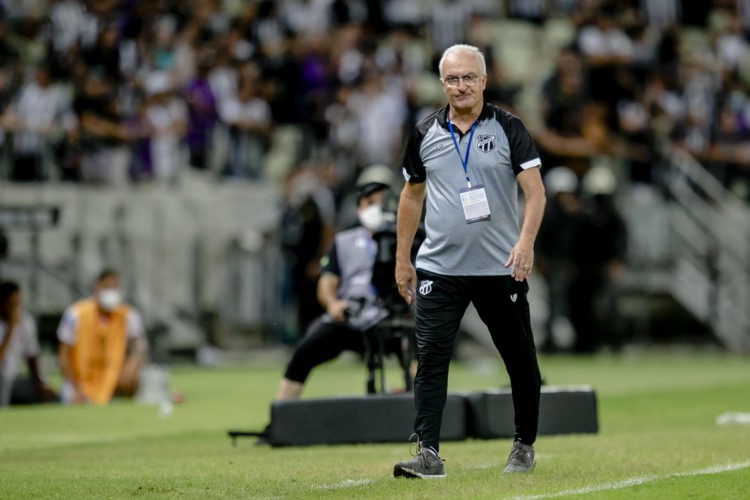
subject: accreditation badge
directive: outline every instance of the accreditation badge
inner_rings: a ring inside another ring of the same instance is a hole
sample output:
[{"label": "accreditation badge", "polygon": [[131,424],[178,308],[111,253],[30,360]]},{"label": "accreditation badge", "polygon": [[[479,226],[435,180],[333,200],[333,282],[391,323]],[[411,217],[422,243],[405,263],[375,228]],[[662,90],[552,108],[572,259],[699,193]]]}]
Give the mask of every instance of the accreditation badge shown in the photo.
[{"label": "accreditation badge", "polygon": [[483,185],[479,184],[471,187],[461,189],[460,194],[461,202],[467,224],[490,219],[490,211],[485,189]]}]

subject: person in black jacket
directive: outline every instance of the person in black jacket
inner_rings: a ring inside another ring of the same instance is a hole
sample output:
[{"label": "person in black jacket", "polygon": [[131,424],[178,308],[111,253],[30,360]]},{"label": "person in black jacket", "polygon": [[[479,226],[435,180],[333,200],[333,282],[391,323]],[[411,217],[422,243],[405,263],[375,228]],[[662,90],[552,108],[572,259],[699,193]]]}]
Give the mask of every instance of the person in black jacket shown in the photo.
[{"label": "person in black jacket", "polygon": [[614,350],[620,347],[622,322],[618,320],[618,283],[625,268],[628,235],[626,225],[615,203],[617,181],[613,172],[605,166],[597,166],[588,171],[582,180],[584,199],[581,219],[576,234],[573,258],[576,269],[570,292],[571,320],[576,332],[575,353],[592,353],[599,349],[603,343],[608,343]]},{"label": "person in black jacket", "polygon": [[581,208],[579,194],[579,179],[572,170],[564,166],[558,166],[549,170],[544,177],[545,190],[548,201],[545,208],[545,214],[536,241],[536,249],[537,267],[547,286],[547,300],[548,310],[543,339],[539,348],[543,352],[550,353],[557,352],[561,347],[556,341],[557,334],[566,328],[570,329],[570,292],[571,282],[576,271],[573,259],[576,235],[581,217]]}]

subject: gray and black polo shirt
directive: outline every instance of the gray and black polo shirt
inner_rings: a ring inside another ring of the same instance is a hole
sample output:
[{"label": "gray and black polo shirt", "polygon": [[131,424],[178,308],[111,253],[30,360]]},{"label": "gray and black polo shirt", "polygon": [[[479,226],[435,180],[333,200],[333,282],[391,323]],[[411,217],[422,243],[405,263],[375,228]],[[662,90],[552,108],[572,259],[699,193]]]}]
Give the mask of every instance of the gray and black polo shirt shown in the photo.
[{"label": "gray and black polo shirt", "polygon": [[520,229],[518,214],[518,184],[515,177],[523,170],[541,166],[541,161],[530,134],[520,119],[496,106],[486,103],[477,121],[469,155],[467,172],[472,185],[483,184],[486,190],[491,216],[489,220],[467,224],[464,214],[459,193],[467,184],[461,158],[465,158],[471,133],[462,134],[457,127],[453,127],[461,157],[456,150],[448,126],[448,105],[418,123],[411,132],[406,144],[402,171],[407,182],[414,183],[427,182],[425,224],[426,238],[420,248],[416,262],[417,268],[444,275],[465,276],[488,275],[510,275],[510,268],[503,267],[512,248],[518,240]]}]

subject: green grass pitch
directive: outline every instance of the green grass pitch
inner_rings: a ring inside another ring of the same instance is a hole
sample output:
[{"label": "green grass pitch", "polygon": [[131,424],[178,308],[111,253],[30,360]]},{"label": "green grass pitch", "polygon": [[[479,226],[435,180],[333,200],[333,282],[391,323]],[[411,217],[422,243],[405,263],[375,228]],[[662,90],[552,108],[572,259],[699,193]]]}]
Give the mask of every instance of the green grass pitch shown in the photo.
[{"label": "green grass pitch", "polygon": [[[750,412],[750,359],[714,353],[675,353],[653,352],[620,356],[542,357],[540,362],[546,382],[555,385],[591,384],[598,394],[600,433],[593,435],[541,436],[536,443],[537,466],[533,475],[501,475],[511,440],[472,440],[442,443],[447,476],[443,481],[397,480],[392,477],[392,464],[409,456],[408,435],[401,444],[280,448],[254,447],[252,439],[239,439],[235,448],[226,434],[227,429],[260,430],[266,422],[269,407],[282,366],[265,362],[218,368],[172,367],[172,387],[186,394],[186,401],[167,418],[160,417],[157,408],[119,400],[106,407],[55,407],[13,408],[0,411],[0,498],[290,498],[565,498],[750,499],[750,425],[717,425],[716,417],[725,412]],[[317,368],[310,378],[304,398],[363,394],[365,368],[348,358]],[[451,369],[450,390],[482,390],[508,384],[498,359],[455,362]],[[395,365],[387,373],[394,386],[399,383]]]}]

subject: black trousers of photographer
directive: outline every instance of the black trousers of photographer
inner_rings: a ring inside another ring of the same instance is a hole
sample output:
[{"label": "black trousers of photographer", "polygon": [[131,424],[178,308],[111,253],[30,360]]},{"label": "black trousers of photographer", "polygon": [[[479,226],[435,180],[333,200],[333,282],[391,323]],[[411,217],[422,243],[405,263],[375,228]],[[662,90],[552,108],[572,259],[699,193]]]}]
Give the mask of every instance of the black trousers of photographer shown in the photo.
[{"label": "black trousers of photographer", "polygon": [[541,380],[530,322],[529,305],[527,299],[528,285],[526,281],[518,282],[509,276],[444,276],[418,269],[418,285],[416,305],[416,337],[418,366],[415,382],[416,415],[414,429],[423,445],[439,450],[440,430],[443,409],[446,403],[449,365],[452,358],[456,335],[468,304],[473,303],[480,317],[488,328],[491,337],[503,360],[510,379],[515,415],[515,439],[533,445],[537,434]]},{"label": "black trousers of photographer", "polygon": [[[353,329],[342,323],[327,322],[324,315],[318,317],[310,326],[303,337],[296,346],[289,362],[286,367],[284,377],[289,380],[304,384],[312,370],[316,367],[337,357],[344,351],[351,351],[363,355],[366,349],[365,340],[365,333]],[[400,353],[402,349],[401,339],[396,337],[385,338],[384,353]]]}]

